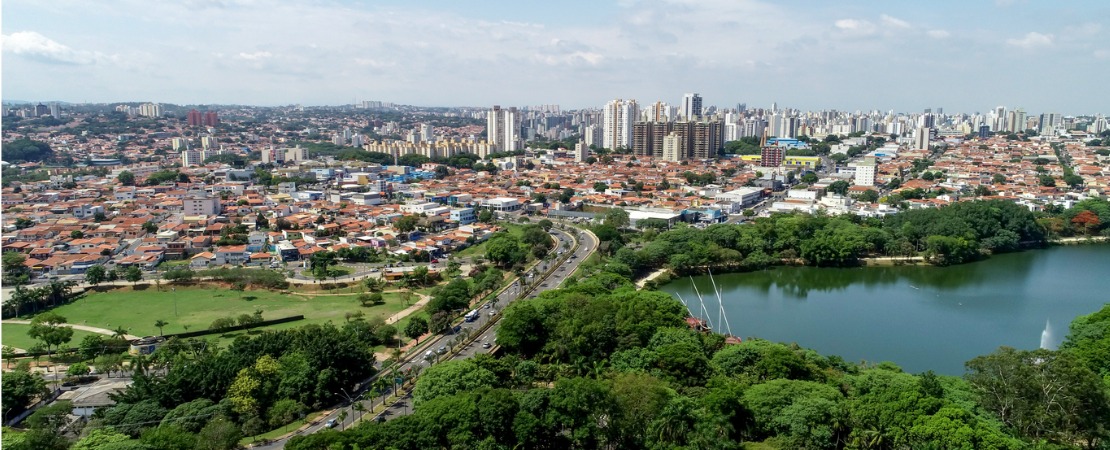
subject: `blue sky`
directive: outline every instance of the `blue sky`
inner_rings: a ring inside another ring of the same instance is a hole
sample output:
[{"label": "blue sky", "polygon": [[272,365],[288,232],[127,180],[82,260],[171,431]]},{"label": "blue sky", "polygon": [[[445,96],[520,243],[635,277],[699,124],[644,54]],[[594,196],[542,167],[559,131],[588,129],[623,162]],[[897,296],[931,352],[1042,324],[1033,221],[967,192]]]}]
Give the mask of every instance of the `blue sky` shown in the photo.
[{"label": "blue sky", "polygon": [[708,105],[788,106],[804,109],[916,111],[928,107],[971,113],[1002,105],[1035,113],[1050,111],[1072,114],[1109,113],[1110,1],[967,0],[930,2],[685,0],[557,1],[383,1],[379,2],[227,0],[151,1],[4,0],[2,4],[2,95],[4,99],[106,102],[121,101],[320,105],[372,100],[431,106],[459,106],[560,104],[565,108],[596,107],[615,97],[678,103],[684,92],[700,92]]}]

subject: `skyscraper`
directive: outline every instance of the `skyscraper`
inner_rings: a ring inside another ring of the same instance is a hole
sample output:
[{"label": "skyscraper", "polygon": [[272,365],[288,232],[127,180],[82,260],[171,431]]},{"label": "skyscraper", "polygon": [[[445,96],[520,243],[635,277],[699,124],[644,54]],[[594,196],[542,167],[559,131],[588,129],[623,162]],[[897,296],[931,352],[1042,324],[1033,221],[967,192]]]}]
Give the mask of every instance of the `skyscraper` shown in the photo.
[{"label": "skyscraper", "polygon": [[212,127],[218,126],[219,122],[218,114],[214,111],[208,111],[204,114],[203,123],[205,126]]},{"label": "skyscraper", "polygon": [[498,105],[494,105],[487,115],[487,140],[499,151],[507,152],[518,150],[520,138],[520,115],[515,107],[511,107],[507,109],[503,109]]},{"label": "skyscraper", "polygon": [[683,116],[685,120],[690,121],[697,120],[702,114],[702,99],[698,93],[688,93],[684,95],[683,102]]},{"label": "skyscraper", "polygon": [[639,118],[639,109],[635,100],[628,100],[616,99],[607,104],[604,111],[603,130],[603,143],[602,147],[614,150],[621,148],[632,148],[632,124]]}]

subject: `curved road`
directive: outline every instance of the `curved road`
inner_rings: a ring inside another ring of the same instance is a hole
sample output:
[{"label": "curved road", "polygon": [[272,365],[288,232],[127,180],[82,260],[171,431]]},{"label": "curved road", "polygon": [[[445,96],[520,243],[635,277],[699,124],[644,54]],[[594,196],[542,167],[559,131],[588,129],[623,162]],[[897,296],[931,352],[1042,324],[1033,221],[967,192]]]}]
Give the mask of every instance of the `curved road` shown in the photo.
[{"label": "curved road", "polygon": [[[509,303],[524,298],[534,298],[543,291],[557,288],[597,249],[598,239],[590,232],[568,227],[567,229],[552,228],[552,233],[559,241],[555,251],[562,251],[567,242],[573,248],[573,239],[577,238],[580,244],[577,250],[560,263],[556,261],[544,261],[535,267],[536,273],[541,275],[552,269],[550,274],[535,282],[533,289],[527,291],[527,296],[522,296],[520,291],[522,287],[519,280],[499,294],[496,299],[478,307],[482,313],[476,321],[463,323],[456,332],[431,338],[431,342],[425,342],[422,347],[433,353],[431,359],[425,359],[426,352],[412,354],[400,367],[401,372],[426,369],[442,358],[434,352],[442,348],[450,348],[453,340],[469,334],[468,330],[476,330],[491,322],[491,326],[460,351],[450,356],[451,360],[470,358],[480,353],[489,353],[496,338],[497,322],[500,318],[499,310]],[[345,429],[356,423],[360,414],[352,408],[353,403],[333,410],[317,419],[314,423],[295,434],[311,434],[325,429],[327,421],[335,419],[337,424],[341,411],[347,411],[347,418],[335,428]],[[363,418],[371,421],[379,416],[387,420],[412,413],[411,395],[407,395],[376,416]],[[272,450],[283,448],[290,436],[254,448]],[[366,398],[362,395],[358,401],[363,403],[368,409],[381,403],[381,397]],[[491,344],[490,348],[486,348],[484,343]]]}]

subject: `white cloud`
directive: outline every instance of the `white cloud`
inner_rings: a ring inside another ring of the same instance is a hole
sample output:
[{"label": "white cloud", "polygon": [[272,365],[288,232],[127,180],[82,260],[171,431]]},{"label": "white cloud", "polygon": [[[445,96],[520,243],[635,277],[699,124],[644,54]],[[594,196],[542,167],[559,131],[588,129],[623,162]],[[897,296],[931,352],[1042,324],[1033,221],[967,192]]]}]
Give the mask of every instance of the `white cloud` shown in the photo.
[{"label": "white cloud", "polygon": [[270,52],[266,51],[260,51],[258,52],[248,53],[240,52],[237,56],[238,58],[250,61],[255,61],[269,58],[273,56]]},{"label": "white cloud", "polygon": [[933,29],[935,30],[930,30],[925,33],[930,37],[937,39],[943,39],[949,37],[950,33],[948,31],[941,29]]},{"label": "white cloud", "polygon": [[26,31],[3,36],[3,51],[36,59],[44,62],[81,65],[95,64],[103,55],[87,51],[80,51],[50,39],[36,32]]},{"label": "white cloud", "polygon": [[1007,39],[1006,43],[1009,45],[1025,49],[1031,49],[1050,46],[1053,44],[1054,38],[1053,34],[1044,34],[1035,32],[1031,32],[1019,39],[1013,38]]},{"label": "white cloud", "polygon": [[890,27],[899,28],[910,28],[911,26],[908,22],[885,14],[881,14],[880,18],[883,24]]},{"label": "white cloud", "polygon": [[1105,49],[1101,49],[1093,52],[1093,56],[1098,59],[1110,59],[1110,50]]},{"label": "white cloud", "polygon": [[835,24],[836,27],[842,30],[851,31],[855,31],[867,29],[873,26],[868,22],[863,20],[851,19],[842,19],[836,21]]}]

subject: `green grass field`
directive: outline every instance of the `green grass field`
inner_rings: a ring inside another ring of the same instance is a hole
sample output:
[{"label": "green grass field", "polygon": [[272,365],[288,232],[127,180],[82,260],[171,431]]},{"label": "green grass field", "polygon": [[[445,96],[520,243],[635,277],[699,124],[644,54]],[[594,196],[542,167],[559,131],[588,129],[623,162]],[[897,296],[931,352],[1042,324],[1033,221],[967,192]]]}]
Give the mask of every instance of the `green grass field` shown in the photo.
[{"label": "green grass field", "polygon": [[280,292],[247,290],[242,292],[221,288],[187,287],[178,286],[174,292],[167,288],[161,290],[153,287],[137,290],[129,288],[92,293],[76,301],[52,310],[72,323],[114,329],[120,326],[127,328],[130,334],[141,336],[158,334],[159,330],[153,324],[162,319],[170,324],[162,329],[165,334],[206,329],[217,318],[253,313],[257,309],[262,309],[265,320],[304,314],[305,320],[279,325],[280,329],[330,321],[341,325],[345,320],[345,314],[362,311],[366,318],[377,317],[385,318],[404,309],[397,293],[386,293],[384,305],[363,307],[358,303],[356,294],[329,295],[284,294]]},{"label": "green grass field", "polygon": [[[2,324],[2,337],[0,337],[1,344],[26,350],[35,345],[38,341],[28,336],[30,325],[18,324]],[[79,330],[74,330],[73,336],[70,342],[63,347],[76,347],[85,336],[95,334],[91,332]]]},{"label": "green grass field", "polygon": [[[481,243],[467,248],[457,253],[456,257],[485,257],[486,251],[485,249],[489,239]],[[501,226],[509,233],[519,238],[523,237],[523,225],[519,224],[505,223],[497,223]]]}]

